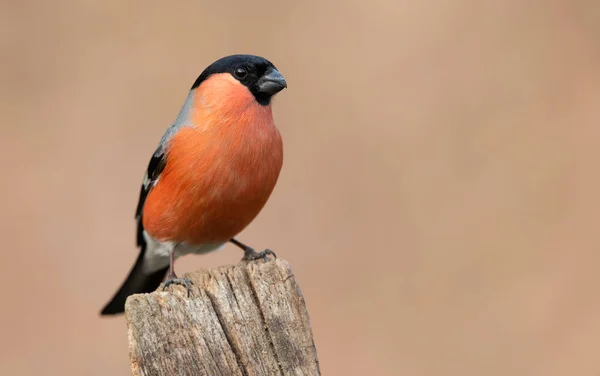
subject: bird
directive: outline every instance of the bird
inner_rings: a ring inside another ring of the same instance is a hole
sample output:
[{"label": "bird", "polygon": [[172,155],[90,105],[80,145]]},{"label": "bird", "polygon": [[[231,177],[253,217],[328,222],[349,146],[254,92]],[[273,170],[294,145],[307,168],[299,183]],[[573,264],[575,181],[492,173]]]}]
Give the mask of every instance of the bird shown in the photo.
[{"label": "bird", "polygon": [[277,255],[270,249],[258,252],[235,237],[252,222],[266,204],[278,180],[283,164],[283,144],[281,135],[274,122],[271,105],[273,97],[287,87],[287,82],[277,68],[261,55],[237,54],[220,58],[204,69],[193,84],[174,122],[168,127],[151,157],[144,175],[135,214],[138,256],[127,277],[110,301],[100,310],[103,316],[123,313],[128,295],[156,291],[164,281],[163,290],[172,284],[185,286],[189,297],[191,280],[177,277],[174,267],[175,260],[186,254],[203,254],[218,250],[230,242],[244,251],[243,260],[267,259]]}]

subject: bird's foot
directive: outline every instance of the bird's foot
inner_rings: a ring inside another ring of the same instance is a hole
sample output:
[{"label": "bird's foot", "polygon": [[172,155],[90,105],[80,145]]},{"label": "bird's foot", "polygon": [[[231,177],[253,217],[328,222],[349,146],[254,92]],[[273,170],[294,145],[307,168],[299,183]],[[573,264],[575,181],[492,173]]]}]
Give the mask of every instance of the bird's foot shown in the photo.
[{"label": "bird's foot", "polygon": [[261,258],[268,262],[268,255],[272,255],[275,258],[277,258],[276,254],[272,250],[266,249],[262,252],[258,252],[254,251],[254,249],[243,243],[234,238],[229,241],[234,244],[240,248],[244,251],[244,257],[241,259],[244,261],[250,261],[260,259]]},{"label": "bird's foot", "polygon": [[187,291],[187,295],[189,298],[190,294],[190,287],[193,283],[192,282],[189,278],[179,278],[175,275],[173,274],[168,277],[164,283],[163,290],[162,288],[163,292],[168,286],[173,285],[178,285],[185,286]]},{"label": "bird's foot", "polygon": [[244,250],[244,256],[241,260],[250,261],[260,259],[262,259],[261,258],[268,262],[268,255],[272,255],[275,258],[277,258],[276,254],[271,250],[267,249],[261,252],[257,252],[253,249],[247,246]]}]

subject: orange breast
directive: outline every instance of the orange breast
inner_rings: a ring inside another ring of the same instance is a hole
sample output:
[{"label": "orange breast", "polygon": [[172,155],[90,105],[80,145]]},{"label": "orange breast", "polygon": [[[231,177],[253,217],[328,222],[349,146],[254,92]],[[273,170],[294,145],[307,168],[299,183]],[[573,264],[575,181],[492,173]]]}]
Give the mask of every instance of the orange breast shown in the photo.
[{"label": "orange breast", "polygon": [[197,126],[183,128],[170,140],[167,155],[167,163],[156,185],[148,195],[143,212],[143,225],[147,232],[156,239],[199,244],[225,242],[240,232],[255,218],[266,203],[275,186],[282,165],[283,155],[281,138],[273,122],[270,106],[260,106],[247,89],[226,77],[218,77],[202,84],[195,95],[190,121]]}]

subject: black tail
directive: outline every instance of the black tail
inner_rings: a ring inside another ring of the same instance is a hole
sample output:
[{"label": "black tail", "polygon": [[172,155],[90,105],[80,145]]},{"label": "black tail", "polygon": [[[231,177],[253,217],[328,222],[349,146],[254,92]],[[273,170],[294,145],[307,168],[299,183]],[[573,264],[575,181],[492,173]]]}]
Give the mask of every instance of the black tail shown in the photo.
[{"label": "black tail", "polygon": [[168,270],[168,267],[161,269],[150,274],[144,274],[142,269],[145,251],[145,244],[141,244],[141,250],[135,264],[131,270],[127,278],[113,298],[101,311],[101,315],[111,315],[123,313],[125,305],[126,298],[130,295],[138,293],[149,293],[154,291],[159,287],[165,276]]}]

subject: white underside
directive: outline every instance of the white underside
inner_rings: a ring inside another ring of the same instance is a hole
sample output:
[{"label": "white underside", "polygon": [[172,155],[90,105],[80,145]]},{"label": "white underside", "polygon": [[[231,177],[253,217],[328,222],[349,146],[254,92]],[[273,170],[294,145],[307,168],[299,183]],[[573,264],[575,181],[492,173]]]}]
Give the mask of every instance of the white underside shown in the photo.
[{"label": "white underside", "polygon": [[143,271],[147,274],[165,267],[169,265],[169,255],[171,250],[175,249],[174,255],[176,259],[184,255],[191,254],[205,254],[219,249],[224,247],[225,243],[194,245],[184,243],[166,242],[159,241],[153,238],[145,231],[143,234],[147,244],[146,252],[144,258],[144,266]]}]

